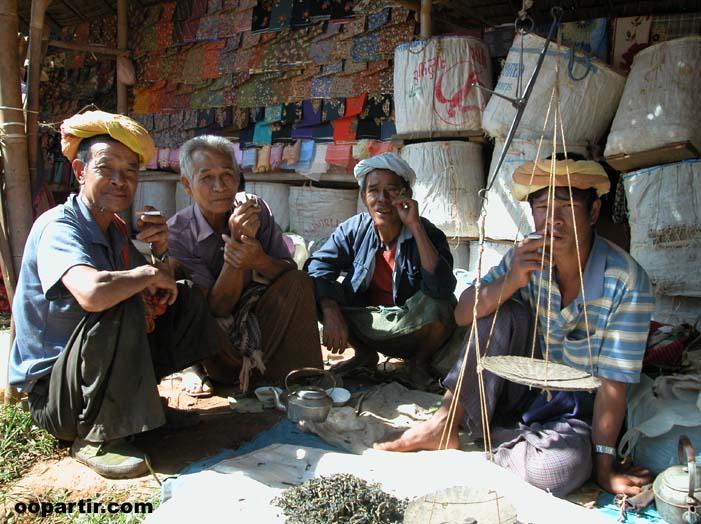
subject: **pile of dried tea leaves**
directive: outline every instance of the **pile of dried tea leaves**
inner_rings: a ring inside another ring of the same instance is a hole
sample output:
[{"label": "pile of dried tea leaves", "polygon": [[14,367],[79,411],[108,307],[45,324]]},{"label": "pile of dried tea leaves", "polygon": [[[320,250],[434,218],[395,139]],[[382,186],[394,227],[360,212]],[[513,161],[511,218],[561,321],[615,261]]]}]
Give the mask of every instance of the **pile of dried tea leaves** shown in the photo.
[{"label": "pile of dried tea leaves", "polygon": [[370,484],[359,478],[349,474],[338,474],[333,476],[311,479],[298,486],[285,489],[281,495],[273,500],[273,504],[283,509],[287,524],[401,524],[407,504],[407,500],[401,500],[381,490],[380,484]]}]

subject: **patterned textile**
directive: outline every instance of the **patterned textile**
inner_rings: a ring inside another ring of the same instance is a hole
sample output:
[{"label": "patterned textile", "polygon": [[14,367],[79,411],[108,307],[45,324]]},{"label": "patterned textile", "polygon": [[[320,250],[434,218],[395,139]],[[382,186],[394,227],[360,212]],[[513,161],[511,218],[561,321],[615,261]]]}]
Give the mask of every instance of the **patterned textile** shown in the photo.
[{"label": "patterned textile", "polygon": [[201,74],[201,78],[204,79],[218,78],[223,75],[219,72],[219,58],[221,49],[224,47],[226,41],[220,40],[219,41],[204,43],[203,60]]},{"label": "patterned textile", "polygon": [[359,92],[354,84],[353,78],[349,77],[341,77],[335,76],[332,80],[331,97],[347,97],[355,95]]},{"label": "patterned textile", "polygon": [[232,108],[232,125],[233,130],[239,130],[243,129],[248,126],[249,122],[249,114],[247,110],[243,108],[237,107]]},{"label": "patterned textile", "polygon": [[325,78],[313,78],[311,82],[310,89],[310,93],[312,98],[330,98],[332,90],[332,78],[327,77]]},{"label": "patterned textile", "polygon": [[299,27],[308,25],[313,23],[312,14],[313,5],[317,0],[295,0],[292,11],[291,20],[291,25],[294,27]]},{"label": "patterned textile", "polygon": [[316,64],[325,64],[332,61],[331,56],[334,43],[332,39],[313,41],[310,46],[309,56],[312,62]]},{"label": "patterned textile", "polygon": [[367,16],[367,32],[373,31],[388,23],[390,15],[391,9],[386,7],[381,11]]},{"label": "patterned textile", "polygon": [[331,0],[331,19],[337,22],[348,20],[350,20],[354,17],[353,8],[353,0]]},{"label": "patterned textile", "polygon": [[292,141],[292,125],[282,125],[278,123],[272,124],[272,142],[288,142]]},{"label": "patterned textile", "polygon": [[228,38],[239,37],[239,43],[241,34],[236,32],[235,28],[236,12],[233,10],[227,10],[216,13],[216,15],[219,19],[218,24],[218,31],[217,38]]},{"label": "patterned textile", "polygon": [[320,124],[322,120],[322,103],[318,100],[306,100],[302,102],[302,121],[300,122],[300,126],[308,126]]},{"label": "patterned textile", "polygon": [[254,172],[261,173],[266,172],[270,170],[270,155],[272,147],[271,145],[264,145],[258,152],[258,156]]},{"label": "patterned textile", "polygon": [[273,6],[269,25],[268,26],[268,30],[273,31],[279,31],[287,27],[289,27],[292,19],[293,4],[293,0],[275,0]]},{"label": "patterned textile", "polygon": [[357,162],[352,156],[352,145],[345,145],[329,144],[327,148],[326,157],[326,162],[345,168],[347,172],[352,172],[353,168]]},{"label": "patterned textile", "polygon": [[323,66],[319,75],[317,76],[321,77],[330,75],[334,75],[341,72],[343,69],[343,61],[339,61],[332,64],[328,64]]},{"label": "patterned textile", "polygon": [[280,121],[284,124],[294,124],[302,119],[302,115],[303,107],[301,103],[297,102],[284,104]]},{"label": "patterned textile", "polygon": [[382,57],[379,52],[379,32],[373,32],[358,36],[353,38],[349,55],[353,61],[365,62],[369,62],[382,59]]},{"label": "patterned textile", "polygon": [[286,165],[293,165],[297,163],[299,159],[302,140],[297,140],[292,144],[285,146],[283,150],[282,157],[282,163]]},{"label": "patterned textile", "polygon": [[190,84],[198,84],[201,79],[201,69],[204,58],[204,54],[205,48],[201,45],[197,45],[188,51],[182,74],[184,82]]},{"label": "patterned textile", "polygon": [[237,11],[233,24],[232,31],[238,33],[251,31],[252,25],[253,13],[253,9],[251,8],[241,11]]},{"label": "patterned textile", "polygon": [[172,21],[168,20],[164,20],[156,25],[156,45],[157,49],[163,50],[167,48],[172,45],[173,41],[173,25]]},{"label": "patterned textile", "polygon": [[363,38],[361,37],[355,37],[352,39],[341,40],[339,39],[334,39],[332,48],[331,57],[332,60],[340,60],[347,59],[351,54],[354,47],[354,42],[356,38]]},{"label": "patterned textile", "polygon": [[243,150],[242,163],[241,167],[244,169],[249,168],[254,168],[256,164],[257,150],[253,148]]},{"label": "patterned textile", "polygon": [[359,35],[365,32],[366,16],[361,16],[343,25],[343,29],[338,38],[343,39],[351,38],[355,36]]},{"label": "patterned textile", "polygon": [[384,118],[392,116],[393,106],[393,95],[383,94],[385,95],[368,95],[365,102],[363,110],[360,114],[360,118],[364,119],[371,118]]},{"label": "patterned textile", "polygon": [[363,110],[367,96],[366,92],[360,95],[355,97],[347,98],[345,106],[345,116],[348,117],[356,116],[361,114]]},{"label": "patterned textile", "polygon": [[210,14],[214,13],[221,10],[222,8],[222,0],[208,0],[207,7],[207,13]]},{"label": "patterned textile", "polygon": [[280,104],[272,106],[266,107],[265,112],[265,121],[269,123],[278,122],[282,120],[283,106]]},{"label": "patterned textile", "polygon": [[[527,286],[518,291],[514,297],[535,311],[540,289],[538,344],[543,355],[547,350],[549,360],[565,364],[588,372],[592,371],[596,376],[627,383],[638,381],[648,333],[648,326],[654,305],[654,301],[649,280],[643,269],[627,254],[609,242],[596,236],[583,274],[589,332],[585,329],[584,304],[581,294],[566,307],[561,309],[561,298],[557,281],[552,280],[552,295],[548,297],[548,270],[533,272]],[[492,268],[481,282],[486,283],[496,280],[507,272],[514,250],[507,254],[499,265]],[[549,325],[549,334],[547,348],[545,336]]]},{"label": "patterned textile", "polygon": [[233,314],[233,322],[229,325],[228,337],[234,347],[238,349],[244,357],[250,358],[254,362],[262,362],[262,336],[259,321],[255,313],[255,306],[268,287],[261,284],[251,282],[244,289],[235,307]]},{"label": "patterned textile", "polygon": [[149,55],[147,59],[144,64],[144,68],[142,72],[143,81],[148,82],[154,82],[160,80],[160,64],[162,57],[162,53],[154,53]]},{"label": "patterned textile", "polygon": [[182,43],[189,43],[197,41],[197,35],[199,24],[200,18],[193,18],[191,19],[183,20],[180,25],[182,38]]},{"label": "patterned textile", "polygon": [[219,107],[215,108],[215,123],[218,127],[223,128],[231,126],[233,120],[232,115],[232,107]]},{"label": "patterned textile", "polygon": [[266,122],[257,122],[255,126],[253,138],[253,144],[258,145],[268,145],[272,144],[272,128],[270,123]]},{"label": "patterned textile", "polygon": [[333,139],[335,143],[341,143],[354,142],[356,139],[356,133],[357,119],[352,117],[348,118],[341,118],[333,121]]},{"label": "patterned textile", "polygon": [[220,31],[220,17],[216,14],[210,14],[201,18],[199,24],[196,37],[198,41],[207,40],[213,40],[218,38]]},{"label": "patterned textile", "polygon": [[270,155],[270,169],[274,170],[278,169],[282,162],[283,146],[281,145],[273,145]]},{"label": "patterned textile", "polygon": [[412,19],[411,21],[393,25],[384,28],[379,33],[379,41],[377,47],[377,52],[381,55],[392,57],[394,53],[394,49],[401,43],[410,42],[413,38],[416,25]]},{"label": "patterned textile", "polygon": [[323,101],[322,106],[322,121],[327,122],[332,121],[345,116],[345,99],[328,99]]},{"label": "patterned textile", "polygon": [[273,5],[273,0],[259,0],[253,9],[253,13],[251,29],[253,31],[258,31],[267,30],[270,24],[271,20]]},{"label": "patterned textile", "polygon": [[351,60],[344,60],[343,70],[339,75],[346,76],[353,76],[357,74],[362,73],[367,69],[368,64],[365,62],[355,62]]},{"label": "patterned textile", "polygon": [[260,44],[261,35],[262,34],[258,33],[247,32],[243,34],[240,46],[243,49],[248,49],[256,46]]},{"label": "patterned textile", "polygon": [[192,0],[191,11],[191,18],[200,18],[206,14],[207,10],[208,0]]},{"label": "patterned textile", "polygon": [[365,120],[359,120],[357,124],[356,133],[356,139],[366,139],[379,140],[381,136],[381,128],[379,119],[367,119]]}]

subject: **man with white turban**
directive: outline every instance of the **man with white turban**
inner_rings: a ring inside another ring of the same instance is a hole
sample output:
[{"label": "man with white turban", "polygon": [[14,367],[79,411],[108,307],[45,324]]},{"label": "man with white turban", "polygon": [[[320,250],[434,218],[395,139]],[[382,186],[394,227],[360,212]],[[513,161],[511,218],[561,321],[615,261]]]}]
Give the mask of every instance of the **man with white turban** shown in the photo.
[{"label": "man with white turban", "polygon": [[[350,344],[355,351],[355,357],[334,367],[338,373],[360,367],[376,368],[379,353],[408,360],[411,383],[418,388],[424,388],[430,380],[429,365],[430,359],[452,334],[455,279],[452,272],[453,261],[445,234],[424,218],[419,216],[417,202],[412,199],[412,187],[416,177],[412,168],[396,154],[384,153],[359,162],[354,171],[367,212],[359,214],[340,224],[325,244],[311,256],[305,267],[315,283],[316,296],[324,326],[323,343],[333,353],[343,353]],[[336,281],[345,272],[343,282]]]},{"label": "man with white turban", "polygon": [[209,356],[218,351],[215,326],[202,293],[183,283],[176,283],[167,260],[168,231],[163,215],[140,212],[137,238],[151,244],[153,263],[149,265],[129,238],[126,223],[116,214],[130,209],[137,185],[139,169],[154,154],[154,145],[146,130],[128,117],[93,110],[66,120],[62,126],[62,150],[71,163],[80,191],[36,219],[27,240],[12,310],[17,332],[11,352],[10,383],[27,393],[33,422],[59,439],[71,443],[71,456],[107,478],[130,478],[147,472],[145,455],[124,439],[164,425],[173,429],[197,424],[198,414],[169,409],[159,396],[157,386],[159,379]]},{"label": "man with white turban", "polygon": [[[601,207],[600,196],[608,192],[610,184],[605,170],[596,162],[568,158],[540,160],[522,165],[513,174],[512,192],[518,201],[529,201],[537,230],[505,255],[500,264],[492,268],[481,280],[478,300],[475,286],[462,293],[455,311],[456,323],[468,326],[477,321],[474,336],[466,338],[463,353],[443,383],[449,389],[437,413],[428,421],[412,428],[396,440],[375,445],[379,450],[400,451],[459,447],[458,426],[461,422],[478,440],[487,425],[491,426],[491,444],[495,462],[537,487],[561,497],[582,485],[592,475],[602,488],[613,493],[637,494],[643,485],[652,481],[648,470],[636,466],[624,470],[616,460],[616,444],[626,411],[626,385],[639,381],[654,299],[646,272],[626,252],[596,234],[595,227]],[[595,393],[584,391],[538,391],[506,380],[486,370],[480,385],[476,373],[476,349],[490,356],[532,356],[533,347],[550,361],[595,375],[602,383]],[[454,394],[458,397],[454,413],[450,408]]]}]

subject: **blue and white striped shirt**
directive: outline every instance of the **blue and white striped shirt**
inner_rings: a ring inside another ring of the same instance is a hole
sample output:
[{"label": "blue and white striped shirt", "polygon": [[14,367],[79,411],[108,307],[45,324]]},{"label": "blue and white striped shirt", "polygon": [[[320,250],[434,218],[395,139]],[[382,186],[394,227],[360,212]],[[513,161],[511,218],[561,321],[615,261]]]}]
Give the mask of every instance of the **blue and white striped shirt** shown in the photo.
[{"label": "blue and white striped shirt", "polygon": [[[549,317],[548,358],[551,362],[562,363],[594,374],[599,377],[633,384],[639,380],[651,316],[654,308],[654,297],[649,279],[643,268],[623,250],[603,238],[596,236],[583,273],[584,287],[584,300],[581,291],[573,302],[561,310],[561,294],[553,274],[550,303],[550,311],[548,315],[548,270],[533,272],[529,282],[512,297],[530,306],[535,315],[538,299],[538,344],[545,359]],[[483,285],[502,277],[508,272],[513,254],[512,250],[481,279]],[[586,321],[584,312],[586,302]]]}]

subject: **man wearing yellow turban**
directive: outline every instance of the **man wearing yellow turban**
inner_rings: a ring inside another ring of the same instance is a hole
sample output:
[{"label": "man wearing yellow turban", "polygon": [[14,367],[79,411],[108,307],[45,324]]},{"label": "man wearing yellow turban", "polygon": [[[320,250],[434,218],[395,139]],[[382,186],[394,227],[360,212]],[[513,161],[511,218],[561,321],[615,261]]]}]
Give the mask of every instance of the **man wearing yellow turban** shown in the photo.
[{"label": "man wearing yellow turban", "polygon": [[[544,160],[523,164],[513,175],[512,193],[520,201],[529,201],[537,231],[519,243],[481,279],[478,302],[475,286],[463,291],[454,315],[459,325],[468,326],[477,320],[476,333],[483,354],[487,343],[489,356],[530,356],[533,346],[550,360],[597,376],[602,384],[596,393],[563,391],[546,396],[487,372],[483,373],[484,406],[479,399],[475,342],[465,341],[462,356],[443,382],[449,390],[434,418],[408,431],[396,441],[375,445],[381,449],[399,451],[437,448],[447,425],[448,447],[458,447],[458,423],[463,423],[477,439],[483,435],[482,407],[486,410],[495,462],[532,484],[561,496],[581,486],[593,472],[602,489],[615,493],[636,494],[651,478],[648,471],[638,467],[622,470],[617,466],[615,447],[626,411],[626,384],[639,381],[654,300],[647,274],[626,252],[597,235],[594,228],[601,208],[600,196],[608,191],[610,185],[607,174],[598,163],[570,159]],[[458,385],[460,390],[456,418],[449,419],[449,408]],[[460,379],[461,364],[467,358],[464,377]],[[473,316],[475,301],[478,305],[476,320]]]},{"label": "man wearing yellow turban", "polygon": [[160,378],[211,355],[216,349],[213,327],[202,293],[174,280],[166,260],[168,235],[164,217],[154,213],[142,214],[137,224],[139,239],[152,244],[152,255],[161,261],[149,265],[130,240],[125,222],[116,214],[130,209],[137,186],[139,167],[153,156],[154,146],[149,134],[136,122],[124,116],[95,111],[77,115],[65,121],[61,129],[63,153],[70,159],[80,191],[39,217],[31,229],[25,249],[12,311],[17,333],[11,352],[10,383],[27,392],[33,421],[61,440],[72,442],[71,455],[100,474],[114,479],[139,476],[147,471],[144,454],[125,441],[126,437],[165,425],[173,427],[196,424],[197,416],[168,409],[158,396],[157,385]]}]

